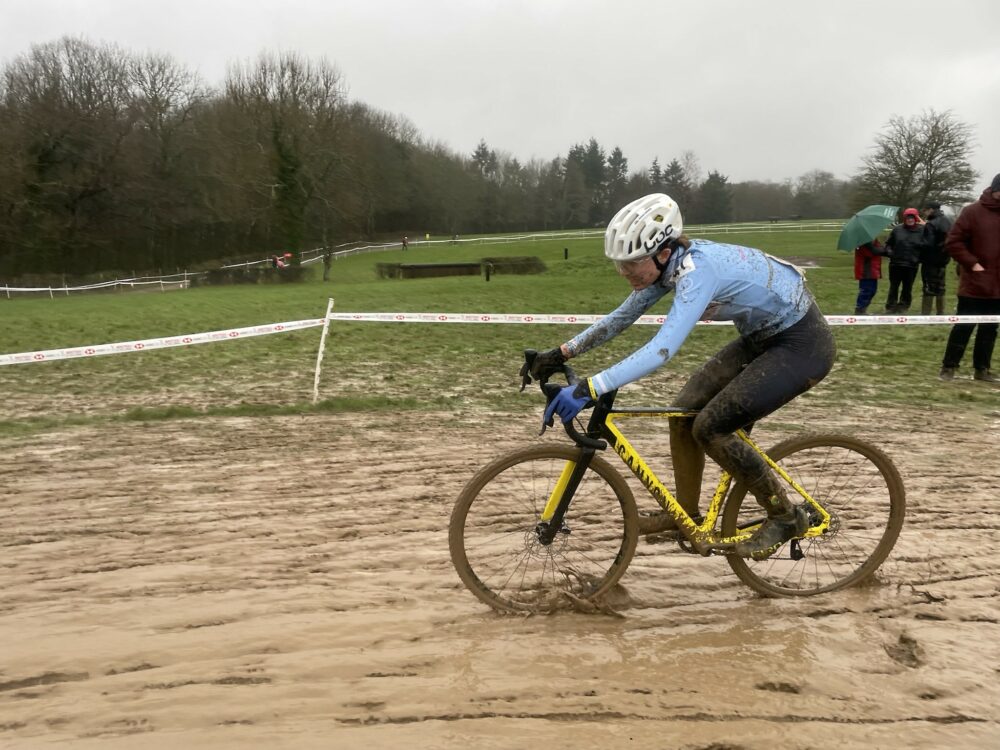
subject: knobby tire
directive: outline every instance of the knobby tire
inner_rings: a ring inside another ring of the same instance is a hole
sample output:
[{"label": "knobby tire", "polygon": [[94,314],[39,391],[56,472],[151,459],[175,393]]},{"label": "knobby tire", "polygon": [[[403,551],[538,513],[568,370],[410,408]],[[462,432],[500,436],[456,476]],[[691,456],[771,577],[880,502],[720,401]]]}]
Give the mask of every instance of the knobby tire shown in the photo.
[{"label": "knobby tire", "polygon": [[[833,515],[834,522],[827,534],[799,540],[802,559],[791,559],[792,543],[787,543],[766,560],[755,561],[731,555],[726,558],[735,573],[749,587],[766,596],[809,596],[837,590],[863,582],[883,563],[893,548],[903,524],[905,513],[905,493],[899,473],[885,452],[863,441],[849,436],[830,434],[815,434],[790,438],[775,446],[767,454]],[[763,511],[744,486],[736,486],[727,500],[722,519],[722,532],[726,537],[763,518]],[[789,498],[797,503],[803,500],[789,487]]]},{"label": "knobby tire", "polygon": [[564,526],[550,545],[541,545],[534,529],[566,462],[580,457],[580,449],[568,446],[536,445],[504,455],[482,468],[465,486],[454,506],[449,527],[450,557],[462,581],[479,600],[500,611],[544,612],[566,607],[572,599],[597,600],[619,580],[633,557],[639,535],[635,500],[623,477],[603,458],[594,456],[566,514]]}]

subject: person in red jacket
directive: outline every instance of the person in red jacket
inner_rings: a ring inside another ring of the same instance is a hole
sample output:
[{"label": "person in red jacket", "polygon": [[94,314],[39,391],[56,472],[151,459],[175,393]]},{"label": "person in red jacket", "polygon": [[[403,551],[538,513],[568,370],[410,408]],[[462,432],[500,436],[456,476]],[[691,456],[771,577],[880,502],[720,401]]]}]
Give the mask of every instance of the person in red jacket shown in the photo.
[{"label": "person in red jacket", "polygon": [[909,309],[912,299],[912,289],[926,241],[924,233],[923,221],[917,209],[912,207],[904,210],[902,216],[902,223],[893,228],[886,242],[886,246],[889,251],[889,287],[886,305],[886,313],[906,313]]},{"label": "person in red jacket", "polygon": [[[960,266],[957,315],[1000,315],[1000,174],[997,174],[978,200],[963,210],[947,235],[944,247]],[[991,372],[991,361],[998,328],[998,323],[979,323],[973,351],[974,379],[999,384],[1000,378]],[[950,332],[939,377],[946,381],[954,378],[972,333],[978,324],[958,323]]]},{"label": "person in red jacket", "polygon": [[854,315],[866,315],[869,306],[877,292],[878,282],[881,277],[881,258],[888,255],[888,251],[880,241],[876,238],[871,241],[859,246],[855,250],[854,274],[859,286]]}]

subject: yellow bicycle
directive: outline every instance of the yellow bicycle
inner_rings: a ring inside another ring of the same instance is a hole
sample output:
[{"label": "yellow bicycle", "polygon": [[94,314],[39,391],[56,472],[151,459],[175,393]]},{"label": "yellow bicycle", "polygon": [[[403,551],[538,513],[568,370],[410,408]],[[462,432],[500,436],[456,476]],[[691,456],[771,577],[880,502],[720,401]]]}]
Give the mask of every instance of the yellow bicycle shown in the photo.
[{"label": "yellow bicycle", "polygon": [[[763,520],[762,511],[746,488],[722,471],[703,520],[690,517],[624,434],[620,422],[637,419],[691,418],[698,412],[674,408],[615,408],[613,391],[599,398],[583,434],[571,424],[564,425],[575,446],[538,444],[503,455],[479,470],[463,489],[452,512],[449,530],[450,557],[463,583],[482,601],[498,610],[549,611],[568,598],[598,600],[623,576],[634,554],[639,536],[638,512],[633,493],[622,475],[598,453],[610,447],[662,508],[676,520],[682,549],[705,556],[722,554],[741,581],[767,596],[809,596],[841,589],[866,579],[884,562],[899,535],[905,516],[905,492],[899,472],[883,450],[847,435],[820,433],[792,437],[764,452],[743,429],[735,434],[757,451],[806,506],[812,523],[802,537],[792,539],[766,560],[755,561],[735,556],[733,546],[750,536]],[[541,384],[549,399],[559,389],[555,384]],[[567,380],[574,383],[575,375],[566,367]]]}]

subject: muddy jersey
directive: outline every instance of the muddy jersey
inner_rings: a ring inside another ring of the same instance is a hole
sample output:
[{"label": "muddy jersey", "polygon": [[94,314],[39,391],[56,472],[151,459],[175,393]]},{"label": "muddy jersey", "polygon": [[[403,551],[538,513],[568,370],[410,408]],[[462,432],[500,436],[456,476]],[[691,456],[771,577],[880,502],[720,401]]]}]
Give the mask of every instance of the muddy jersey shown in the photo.
[{"label": "muddy jersey", "polygon": [[675,291],[673,303],[660,329],[648,343],[618,363],[592,377],[592,383],[600,395],[649,374],[672,358],[699,320],[732,321],[740,335],[753,341],[760,341],[788,328],[803,318],[813,302],[802,274],[796,267],[756,249],[704,240],[693,240],[689,251],[679,248],[672,254],[661,282],[633,293],[616,309],[565,344],[573,356],[584,353],[621,333],[671,290]]}]

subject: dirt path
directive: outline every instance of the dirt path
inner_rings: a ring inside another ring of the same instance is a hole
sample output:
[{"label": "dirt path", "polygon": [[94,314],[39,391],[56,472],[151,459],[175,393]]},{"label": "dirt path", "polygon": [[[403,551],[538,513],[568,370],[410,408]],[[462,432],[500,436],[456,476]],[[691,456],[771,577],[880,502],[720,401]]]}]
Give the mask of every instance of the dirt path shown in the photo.
[{"label": "dirt path", "polygon": [[[643,545],[623,582],[631,601],[620,618],[572,613],[528,618],[494,615],[463,589],[448,560],[446,526],[451,504],[474,467],[508,447],[532,441],[533,425],[493,414],[411,416],[403,431],[381,415],[197,420],[82,428],[0,442],[3,521],[0,543],[0,747],[25,749],[59,741],[72,748],[357,748],[632,747],[725,748],[967,748],[1000,746],[1000,519],[996,488],[1000,469],[1000,415],[961,418],[947,413],[883,411],[842,427],[860,430],[879,424],[879,435],[905,476],[909,505],[907,525],[878,585],[804,601],[762,600],[740,584],[721,559],[695,560],[664,545]],[[830,419],[807,406],[781,415],[788,423]],[[780,425],[758,431],[767,445],[783,436]]]}]

